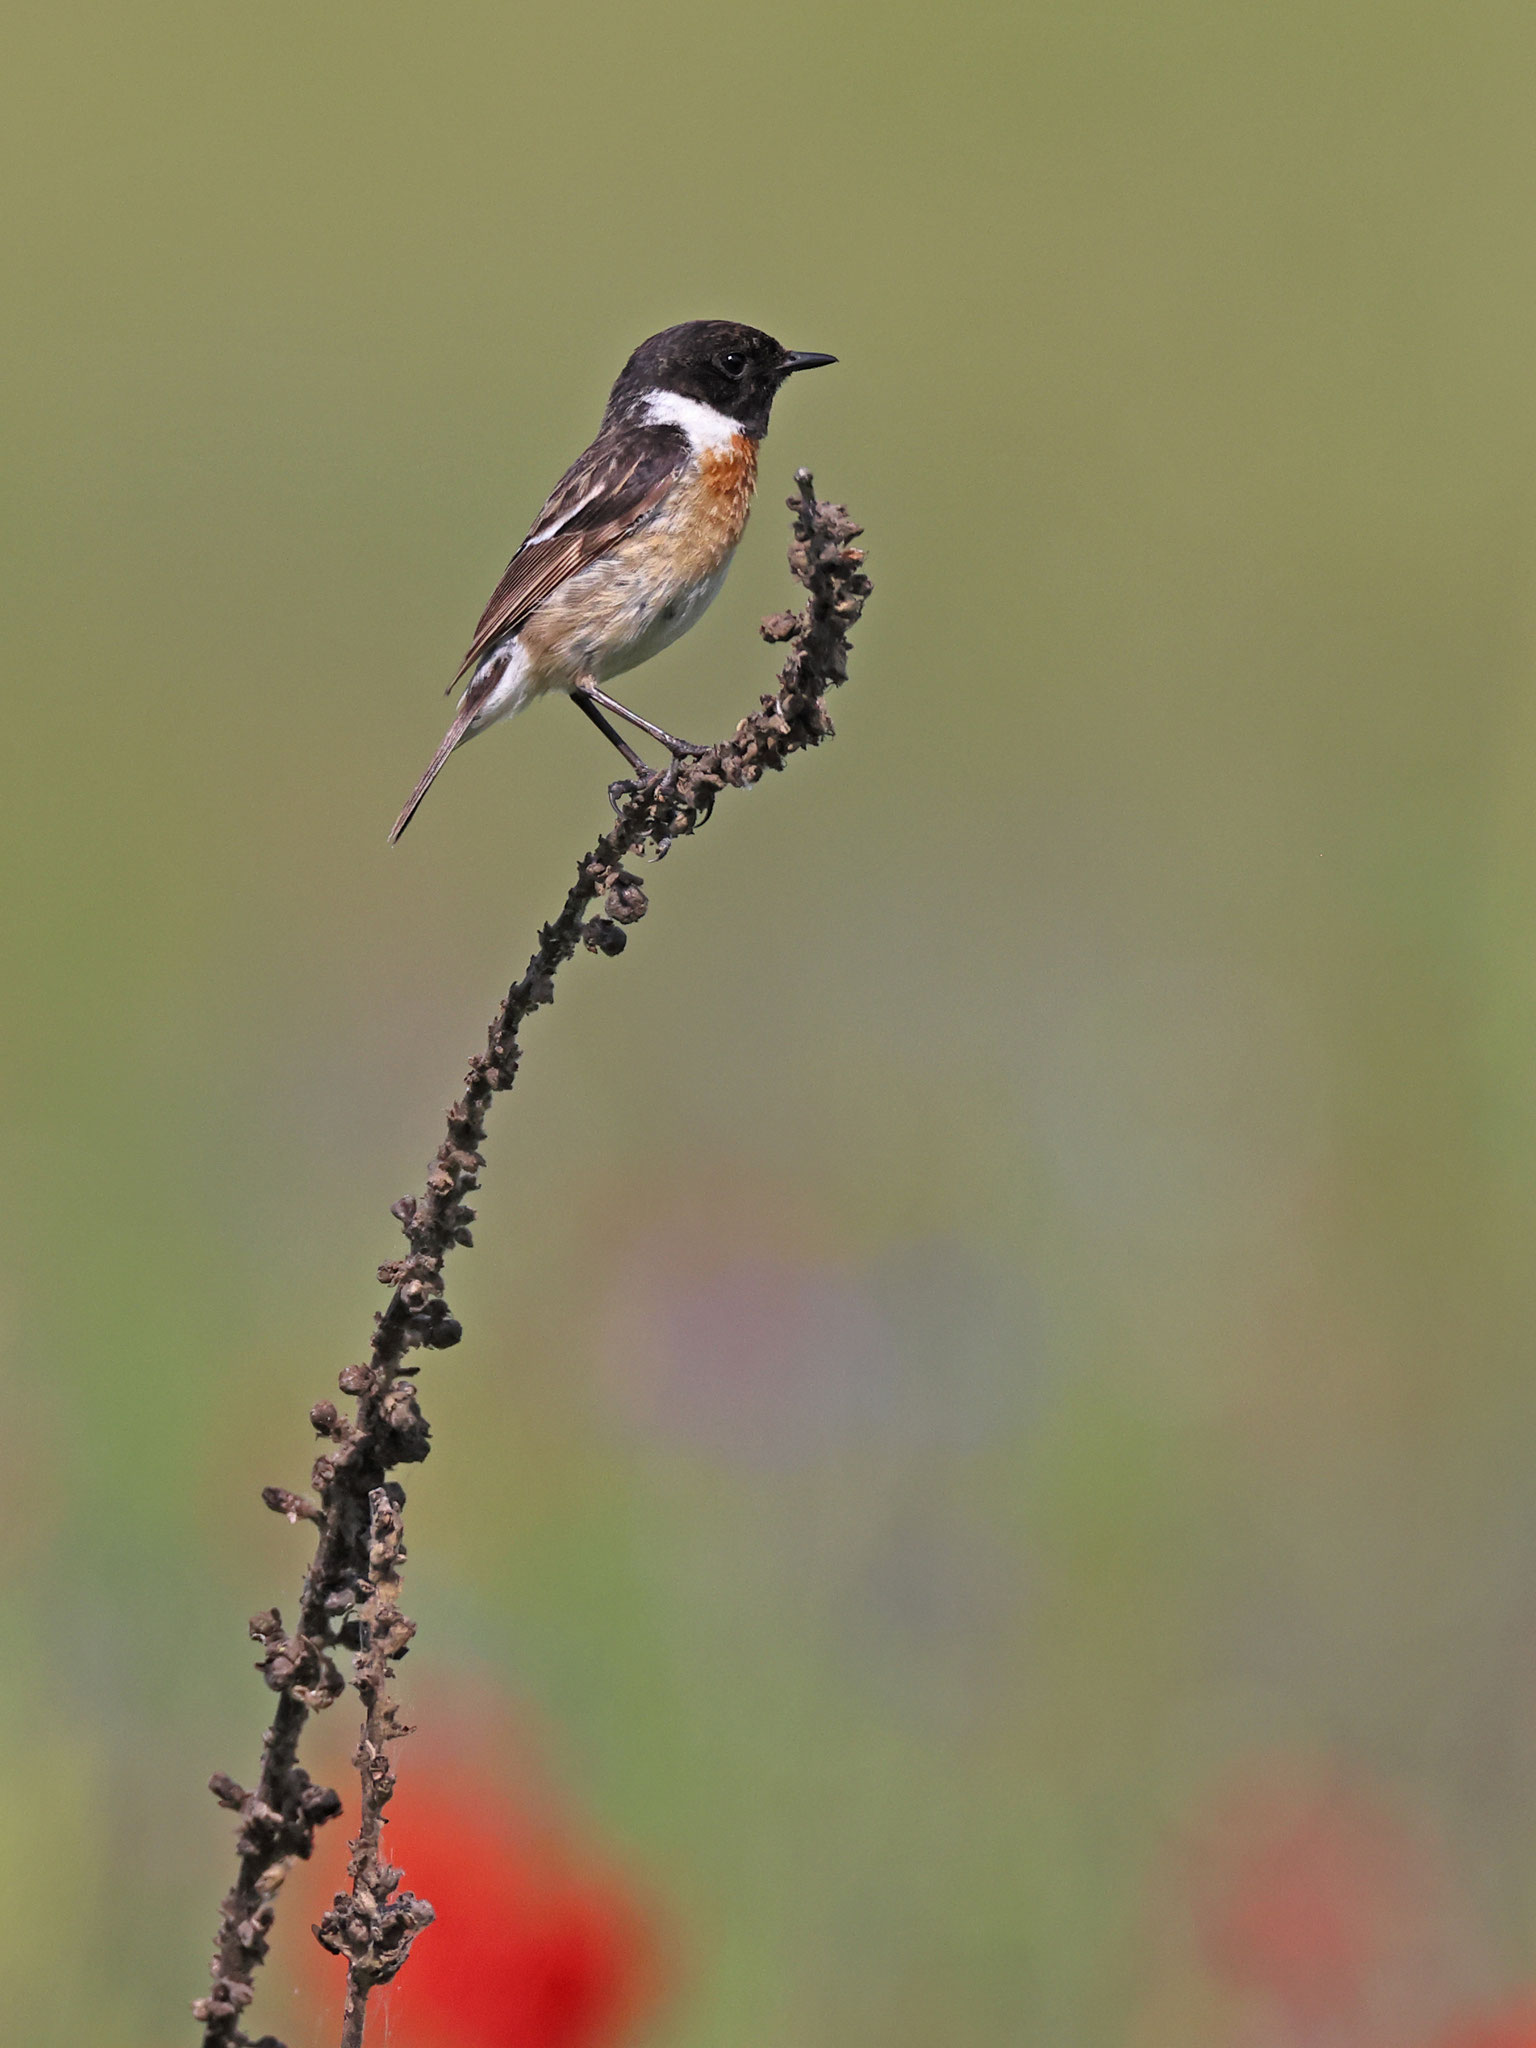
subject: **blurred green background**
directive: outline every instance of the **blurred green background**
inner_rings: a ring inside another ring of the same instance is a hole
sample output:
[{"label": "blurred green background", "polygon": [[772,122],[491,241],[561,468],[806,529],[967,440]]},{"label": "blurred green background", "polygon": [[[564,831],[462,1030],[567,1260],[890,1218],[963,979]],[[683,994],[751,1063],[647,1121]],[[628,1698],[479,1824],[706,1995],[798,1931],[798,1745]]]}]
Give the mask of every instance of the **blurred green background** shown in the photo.
[{"label": "blurred green background", "polygon": [[[364,1344],[394,1196],[417,1185],[466,1054],[605,814],[606,749],[569,711],[543,706],[459,756],[399,849],[384,834],[446,721],[442,691],[488,590],[635,341],[678,318],[723,314],[842,359],[783,395],[742,557],[706,624],[633,681],[632,699],[682,731],[725,731],[773,674],[755,620],[788,601],[781,501],[799,462],[865,522],[875,592],[829,747],[677,849],[624,960],[576,962],[495,1119],[477,1248],[450,1277],[467,1340],[423,1381],[437,1447],[410,1482],[411,1704],[513,1722],[572,1830],[629,1874],[675,1964],[645,2039],[667,2047],[1412,2048],[1536,1981],[1536,723],[1535,16],[1517,4],[696,5],[10,5],[0,27],[7,665],[0,913],[4,1272],[0,1277],[0,2002],[13,2048],[186,2042],[231,1849],[206,1774],[251,1776],[264,1708],[242,1620],[294,1592],[306,1546],[256,1495],[308,1472],[306,1409]],[[301,2048],[335,2037],[285,1950],[255,2016]]]}]

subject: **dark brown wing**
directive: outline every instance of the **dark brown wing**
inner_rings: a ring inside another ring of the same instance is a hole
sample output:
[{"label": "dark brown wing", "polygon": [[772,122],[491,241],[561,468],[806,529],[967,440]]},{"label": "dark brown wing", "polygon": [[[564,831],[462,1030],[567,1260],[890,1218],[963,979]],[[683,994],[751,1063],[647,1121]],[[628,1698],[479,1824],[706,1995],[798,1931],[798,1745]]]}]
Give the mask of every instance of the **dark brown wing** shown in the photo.
[{"label": "dark brown wing", "polygon": [[498,640],[521,627],[539,603],[574,572],[610,549],[662,501],[688,460],[688,439],[675,425],[628,425],[602,432],[560,480],[493,593],[455,680],[462,678]]}]

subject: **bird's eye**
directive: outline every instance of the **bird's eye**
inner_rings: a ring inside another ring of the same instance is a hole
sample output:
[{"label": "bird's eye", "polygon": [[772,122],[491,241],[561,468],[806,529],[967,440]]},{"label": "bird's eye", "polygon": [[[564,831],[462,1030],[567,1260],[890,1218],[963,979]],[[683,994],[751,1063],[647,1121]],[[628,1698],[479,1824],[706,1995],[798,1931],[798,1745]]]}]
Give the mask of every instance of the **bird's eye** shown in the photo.
[{"label": "bird's eye", "polygon": [[715,357],[715,365],[723,374],[733,379],[739,379],[746,371],[748,359],[745,354],[733,351],[725,351]]}]

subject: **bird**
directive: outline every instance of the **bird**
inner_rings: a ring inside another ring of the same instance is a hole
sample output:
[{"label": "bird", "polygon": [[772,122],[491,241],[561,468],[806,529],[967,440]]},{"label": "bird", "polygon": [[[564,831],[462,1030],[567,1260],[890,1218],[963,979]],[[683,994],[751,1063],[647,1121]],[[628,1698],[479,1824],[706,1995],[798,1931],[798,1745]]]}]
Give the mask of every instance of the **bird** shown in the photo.
[{"label": "bird", "polygon": [[690,628],[717,595],[745,527],[773,401],[788,376],[838,361],[826,353],[789,350],[761,329],[725,320],[693,320],[660,331],[636,347],[613,385],[597,434],[557,483],[490,598],[450,689],[465,684],[453,721],[389,835],[396,843],[454,749],[549,691],[564,692],[643,777],[648,765],[610,722],[610,714],[651,737],[677,759],[704,751],[614,700],[602,686],[664,650]]}]

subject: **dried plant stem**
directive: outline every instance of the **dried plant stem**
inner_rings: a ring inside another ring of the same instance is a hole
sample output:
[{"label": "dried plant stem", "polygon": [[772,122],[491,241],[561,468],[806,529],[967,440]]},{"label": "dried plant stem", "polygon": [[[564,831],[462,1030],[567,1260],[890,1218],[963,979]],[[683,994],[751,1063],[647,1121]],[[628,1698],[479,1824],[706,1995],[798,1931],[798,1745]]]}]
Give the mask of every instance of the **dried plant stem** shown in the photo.
[{"label": "dried plant stem", "polygon": [[330,1445],[313,1466],[314,1499],[270,1486],[262,1497],[275,1512],[316,1525],[316,1549],[302,1586],[296,1630],[288,1636],[276,1609],[254,1617],[249,1627],[265,1652],[258,1668],[278,1696],[254,1793],[219,1773],[210,1782],[217,1799],[241,1816],[236,1880],[222,1904],[209,1993],[194,2004],[206,2048],[283,2048],[272,2035],[253,2042],[240,2025],[268,1945],[278,1891],[293,1861],[310,1855],[315,1828],[341,1810],[336,1792],[313,1784],[296,1759],[305,1722],[345,1690],[330,1651],[350,1648],[366,1716],[356,1755],[362,1784],[362,1821],[351,1851],[351,1893],[341,1894],[316,1931],[325,1946],[349,1958],[343,2048],[361,2048],[369,1991],[398,1971],[433,1910],[403,1891],[382,1850],[383,1811],[395,1787],[389,1745],[406,1732],[390,1693],[391,1669],[414,1629],[398,1607],[404,1492],[387,1473],[428,1455],[430,1429],[418,1405],[411,1351],[452,1347],[462,1335],[443,1298],[443,1265],[454,1244],[469,1246],[489,1103],[515,1081],[524,1019],[553,999],[554,975],[579,947],[614,956],[649,906],[641,881],[623,865],[630,856],[660,855],[706,822],[721,789],[746,787],[834,733],[824,696],[845,679],[849,633],[869,592],[855,525],[842,507],[815,500],[810,474],[798,471],[789,566],[808,596],[805,610],[764,620],[763,638],[791,644],[776,688],[726,741],[635,783],[614,784],[615,822],[581,861],[561,911],[542,931],[525,973],[508,991],[468,1072],[420,1196],[402,1198],[393,1208],[407,1241],[407,1255],[378,1269],[391,1299],[376,1317],[369,1356],[340,1373],[339,1385],[357,1404],[349,1417],[325,1400],[311,1409],[311,1423]]},{"label": "dried plant stem", "polygon": [[323,1947],[349,1960],[341,2048],[362,2048],[368,1998],[374,1986],[388,1982],[405,1962],[415,1937],[434,1919],[431,1905],[397,1889],[401,1875],[382,1855],[383,1814],[396,1786],[389,1745],[409,1732],[390,1693],[391,1664],[404,1654],[416,1627],[399,1609],[400,1567],[405,1557],[402,1488],[392,1484],[377,1488],[370,1497],[369,1594],[362,1612],[354,1682],[364,1702],[365,1717],[354,1759],[360,1775],[362,1821],[350,1856],[351,1893],[339,1895],[315,1931]]}]

